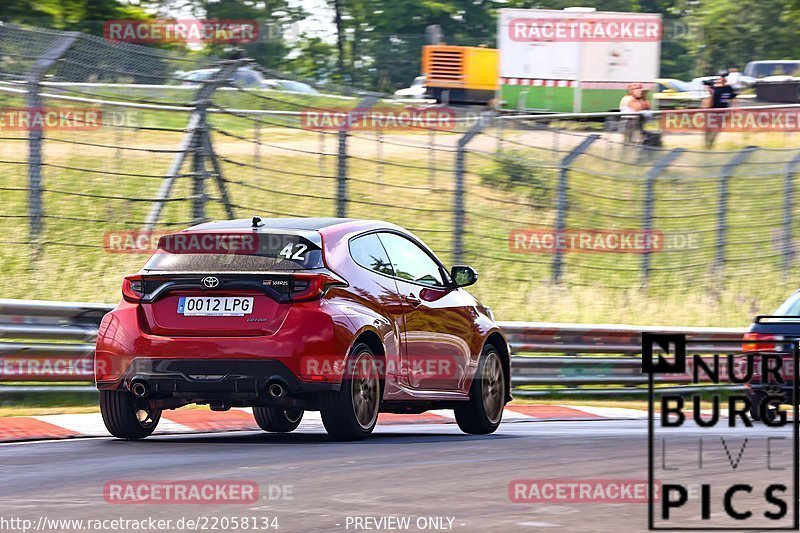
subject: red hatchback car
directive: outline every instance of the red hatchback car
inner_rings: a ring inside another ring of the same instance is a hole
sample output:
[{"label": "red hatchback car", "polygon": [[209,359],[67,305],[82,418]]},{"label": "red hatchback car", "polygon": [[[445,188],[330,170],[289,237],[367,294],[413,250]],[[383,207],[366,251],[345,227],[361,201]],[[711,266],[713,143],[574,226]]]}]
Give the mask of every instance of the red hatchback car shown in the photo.
[{"label": "red hatchback car", "polygon": [[305,410],[319,410],[327,432],[337,440],[365,439],[375,427],[379,413],[421,413],[431,409],[454,409],[458,427],[470,434],[489,434],[499,426],[505,404],[510,400],[510,360],[507,342],[488,309],[461,287],[475,283],[478,274],[469,266],[455,266],[448,272],[435,254],[410,232],[386,222],[331,218],[263,219],[204,223],[159,239],[158,248],[139,273],[124,278],[121,303],[103,318],[97,337],[95,373],[103,419],[111,435],[127,439],[144,438],[153,432],[163,411],[195,403],[223,411],[235,407],[251,407],[259,427],[270,432],[290,432],[298,426]]}]

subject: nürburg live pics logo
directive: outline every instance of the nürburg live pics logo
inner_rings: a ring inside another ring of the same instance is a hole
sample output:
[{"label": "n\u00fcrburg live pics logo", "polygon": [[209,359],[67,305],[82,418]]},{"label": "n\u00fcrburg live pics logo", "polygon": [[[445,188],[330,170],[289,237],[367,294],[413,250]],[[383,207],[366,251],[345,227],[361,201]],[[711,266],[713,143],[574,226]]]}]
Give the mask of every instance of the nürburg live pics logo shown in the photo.
[{"label": "n\u00fcrburg live pics logo", "polygon": [[651,531],[722,531],[797,530],[800,525],[798,505],[798,381],[795,377],[798,366],[798,340],[778,344],[736,343],[714,339],[691,339],[688,344],[684,334],[642,333],[642,371],[648,375],[649,416],[648,421],[648,526]]}]

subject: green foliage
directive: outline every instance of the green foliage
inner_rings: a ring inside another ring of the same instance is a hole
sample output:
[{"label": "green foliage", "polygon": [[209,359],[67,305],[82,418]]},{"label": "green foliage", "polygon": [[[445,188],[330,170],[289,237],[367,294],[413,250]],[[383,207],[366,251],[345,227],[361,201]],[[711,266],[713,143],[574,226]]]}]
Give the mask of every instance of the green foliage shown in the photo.
[{"label": "green foliage", "polygon": [[519,193],[528,198],[533,207],[544,207],[550,205],[550,192],[552,188],[550,177],[550,170],[543,167],[541,163],[533,160],[519,151],[501,151],[495,155],[491,165],[481,172],[481,184],[485,186]]},{"label": "green foliage", "polygon": [[[285,27],[310,15],[302,8],[306,4],[287,0],[225,0],[194,2],[175,0],[3,0],[0,4],[0,21],[102,35],[102,22],[109,19],[184,16],[206,18],[257,19],[271,34],[261,42],[244,46],[246,53],[264,66],[293,73],[318,82],[337,82],[360,88],[389,92],[409,84],[420,72],[421,47],[425,44],[425,27],[440,25],[446,44],[495,46],[498,10],[505,7],[558,9],[578,5],[609,11],[656,13],[662,14],[667,31],[661,49],[661,76],[685,79],[711,74],[720,68],[743,67],[749,61],[763,59],[800,59],[800,0],[580,0],[405,0],[401,2],[382,0],[326,0],[327,10],[315,17],[318,24],[329,24],[328,28],[314,28],[327,36],[312,32],[293,40],[286,40],[277,28]],[[220,55],[225,45],[209,45],[202,50],[203,55]],[[334,22],[334,12],[339,12],[339,37]],[[676,37],[669,28],[683,29]],[[172,48],[181,46],[165,44],[161,47]],[[341,53],[336,41],[341,41]]]},{"label": "green foliage", "polygon": [[0,20],[17,24],[64,30],[81,31],[95,35],[103,35],[103,22],[113,19],[145,19],[149,17],[145,9],[133,3],[116,0],[3,0],[0,4]]},{"label": "green foliage", "polygon": [[[258,20],[261,26],[262,33],[259,37],[259,42],[240,46],[248,57],[255,59],[261,65],[270,68],[279,68],[285,63],[286,57],[290,50],[289,46],[283,38],[279,31],[274,30],[281,25],[288,25],[305,17],[307,13],[301,8],[285,0],[271,0],[267,2],[258,2],[250,0],[221,0],[216,2],[203,2],[205,13],[197,16],[209,19]],[[230,44],[216,44],[208,47],[209,52],[219,54]]]}]

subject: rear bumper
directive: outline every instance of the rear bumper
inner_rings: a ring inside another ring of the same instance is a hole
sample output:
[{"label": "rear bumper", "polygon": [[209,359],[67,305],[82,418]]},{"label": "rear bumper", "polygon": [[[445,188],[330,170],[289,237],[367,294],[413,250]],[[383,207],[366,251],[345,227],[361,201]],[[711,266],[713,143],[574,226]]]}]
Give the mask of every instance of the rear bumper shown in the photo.
[{"label": "rear bumper", "polygon": [[271,335],[238,337],[205,336],[202,329],[196,330],[197,336],[162,336],[150,332],[137,304],[122,302],[116,309],[105,315],[99,329],[95,353],[95,380],[101,390],[126,389],[135,376],[153,381],[153,390],[163,394],[202,391],[237,394],[262,392],[266,379],[274,375],[286,380],[291,392],[304,392],[308,390],[335,390],[342,378],[330,372],[322,372],[327,362],[345,358],[354,337],[353,327],[334,305],[315,302],[293,304],[279,331]]},{"label": "rear bumper", "polygon": [[339,390],[341,384],[328,382],[307,382],[301,380],[279,360],[257,360],[177,359],[135,358],[120,379],[112,381],[97,381],[97,390],[131,390],[133,384],[138,382],[145,386],[147,399],[161,399],[172,398],[189,401],[230,400],[270,401],[274,399],[268,393],[268,384],[279,383],[287,390],[286,397],[301,397],[308,393]]}]

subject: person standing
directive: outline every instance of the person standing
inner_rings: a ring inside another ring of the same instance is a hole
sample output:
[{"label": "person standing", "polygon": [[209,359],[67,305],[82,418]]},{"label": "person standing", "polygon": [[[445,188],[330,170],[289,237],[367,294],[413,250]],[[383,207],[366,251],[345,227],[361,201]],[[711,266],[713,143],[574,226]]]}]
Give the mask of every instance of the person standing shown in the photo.
[{"label": "person standing", "polygon": [[623,122],[624,142],[629,143],[633,142],[634,133],[638,132],[639,136],[643,137],[645,116],[641,113],[651,109],[650,105],[641,83],[630,83],[627,87],[627,93],[621,100],[619,106],[621,113],[634,115],[632,116],[622,116]]},{"label": "person standing", "polygon": [[707,112],[706,119],[705,143],[707,149],[712,148],[719,131],[722,127],[729,108],[734,105],[737,94],[734,88],[729,85],[727,79],[728,75],[728,71],[721,71],[712,85],[708,86],[708,95],[704,101],[704,107],[711,110]]}]

